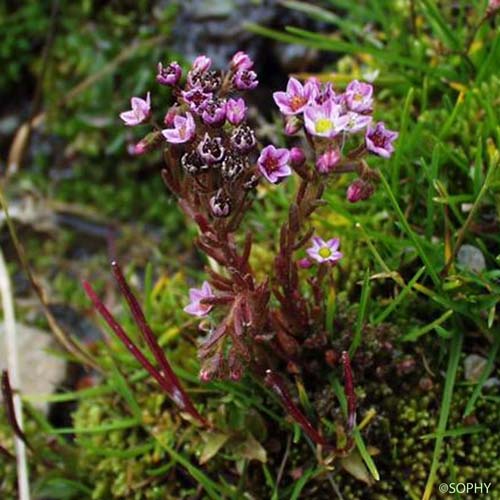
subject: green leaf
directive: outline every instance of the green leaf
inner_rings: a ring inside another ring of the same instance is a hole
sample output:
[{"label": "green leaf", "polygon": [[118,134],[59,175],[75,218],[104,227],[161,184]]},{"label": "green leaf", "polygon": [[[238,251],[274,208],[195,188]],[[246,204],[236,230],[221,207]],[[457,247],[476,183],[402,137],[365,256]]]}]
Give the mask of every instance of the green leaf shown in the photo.
[{"label": "green leaf", "polygon": [[200,464],[204,464],[216,455],[218,451],[222,448],[229,438],[230,436],[227,434],[216,432],[205,432],[201,434],[204,441],[204,444],[202,448],[201,455],[199,460]]},{"label": "green leaf", "polygon": [[365,273],[361,295],[359,308],[357,320],[355,330],[354,336],[349,350],[349,355],[352,359],[361,343],[363,327],[367,313],[369,298],[370,290],[369,269]]},{"label": "green leaf", "polygon": [[348,456],[341,458],[340,462],[342,467],[354,477],[358,480],[363,482],[369,486],[374,483],[373,478],[366,466],[360,454],[357,449],[353,449]]},{"label": "green leaf", "polygon": [[235,455],[250,460],[256,460],[262,463],[267,463],[267,452],[259,442],[255,439],[251,433],[248,433],[245,440],[237,445],[234,450]]}]

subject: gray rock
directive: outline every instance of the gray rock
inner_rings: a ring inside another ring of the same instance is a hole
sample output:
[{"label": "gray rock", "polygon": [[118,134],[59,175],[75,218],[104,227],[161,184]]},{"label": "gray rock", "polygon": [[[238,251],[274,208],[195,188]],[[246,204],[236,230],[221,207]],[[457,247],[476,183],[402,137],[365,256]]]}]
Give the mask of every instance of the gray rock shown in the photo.
[{"label": "gray rock", "polygon": [[[55,346],[50,333],[16,322],[16,330],[19,358],[19,366],[22,395],[41,395],[52,394],[65,377],[66,363],[63,359],[57,357],[48,351]],[[0,370],[5,370],[7,366],[5,343],[4,323],[0,323]],[[34,406],[47,413],[48,404],[42,399],[30,401]]]},{"label": "gray rock", "polygon": [[470,245],[466,244],[461,246],[458,252],[457,257],[458,264],[462,267],[471,271],[478,273],[486,269],[486,263],[485,258],[482,252],[477,247]]}]

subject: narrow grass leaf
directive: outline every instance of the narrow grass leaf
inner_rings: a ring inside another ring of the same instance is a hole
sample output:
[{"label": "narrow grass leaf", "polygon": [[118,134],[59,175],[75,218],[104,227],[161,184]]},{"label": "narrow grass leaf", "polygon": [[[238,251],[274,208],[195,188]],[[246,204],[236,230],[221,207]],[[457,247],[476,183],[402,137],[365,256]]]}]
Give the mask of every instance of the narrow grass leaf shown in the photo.
[{"label": "narrow grass leaf", "polygon": [[361,343],[362,337],[362,333],[364,324],[367,314],[369,300],[370,290],[369,270],[366,270],[363,282],[360,301],[354,336],[351,345],[349,349],[349,355],[352,359]]},{"label": "narrow grass leaf", "polygon": [[434,448],[431,465],[422,500],[430,500],[434,485],[441,455],[444,437],[450,412],[455,380],[459,364],[463,341],[463,334],[457,332],[456,336],[451,339],[450,346],[450,351],[441,406],[438,424],[436,431],[437,435]]}]

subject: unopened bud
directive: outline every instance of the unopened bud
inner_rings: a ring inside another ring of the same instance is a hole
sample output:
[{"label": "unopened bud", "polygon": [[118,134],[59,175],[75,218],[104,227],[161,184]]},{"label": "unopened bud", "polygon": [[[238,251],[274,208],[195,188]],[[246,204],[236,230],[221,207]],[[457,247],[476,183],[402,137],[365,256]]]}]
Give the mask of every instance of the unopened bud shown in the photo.
[{"label": "unopened bud", "polygon": [[369,199],[372,195],[374,191],[374,188],[372,184],[362,179],[357,179],[348,186],[346,197],[349,202],[354,203],[363,200]]},{"label": "unopened bud", "polygon": [[173,107],[169,108],[164,118],[164,124],[169,128],[174,128],[174,120],[180,109],[176,106],[171,106]]},{"label": "unopened bud", "polygon": [[305,269],[312,267],[312,262],[307,258],[302,258],[304,259],[300,259],[297,263],[300,268]]},{"label": "unopened bud", "polygon": [[303,149],[299,147],[294,147],[290,149],[290,164],[294,167],[298,167],[302,166],[305,162],[306,158]]},{"label": "unopened bud", "polygon": [[316,168],[319,173],[323,174],[327,174],[331,172],[339,162],[341,158],[339,151],[335,149],[329,149],[318,158],[316,162]]},{"label": "unopened bud", "polygon": [[294,116],[286,116],[285,119],[285,129],[284,127],[285,134],[291,136],[297,134],[300,130],[302,126],[302,122],[301,121],[298,117]]},{"label": "unopened bud", "polygon": [[130,154],[134,156],[138,156],[150,151],[159,145],[162,141],[162,136],[160,131],[155,131],[148,134],[140,141],[129,149]]}]

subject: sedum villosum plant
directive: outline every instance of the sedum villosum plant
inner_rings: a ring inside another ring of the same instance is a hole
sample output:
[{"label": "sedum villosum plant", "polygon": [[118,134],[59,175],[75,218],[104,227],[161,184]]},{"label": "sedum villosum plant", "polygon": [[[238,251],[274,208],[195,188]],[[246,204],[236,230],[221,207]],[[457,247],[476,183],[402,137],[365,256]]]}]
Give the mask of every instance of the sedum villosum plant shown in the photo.
[{"label": "sedum villosum plant", "polygon": [[[325,291],[331,278],[330,271],[343,257],[338,238],[316,236],[309,220],[314,211],[322,205],[322,195],[332,177],[348,172],[358,174],[347,190],[347,199],[353,203],[371,197],[378,175],[366,162],[371,154],[387,158],[393,153],[393,142],[398,134],[373,121],[373,86],[367,83],[352,81],[343,93],[337,93],[329,82],[325,86],[313,78],[303,83],[290,77],[286,90],[274,93],[274,100],[284,118],[285,133],[297,144],[300,133],[306,138],[307,152],[297,146],[287,149],[271,145],[261,146],[247,118],[247,104],[241,94],[259,85],[252,60],[242,51],[233,56],[228,71],[213,71],[209,57],[199,55],[183,80],[181,67],[175,62],[158,66],[157,83],[171,87],[174,102],[165,115],[161,127],[152,117],[150,93],[145,99],[132,97],[130,110],[119,115],[127,127],[149,124],[154,129],[133,147],[133,153],[139,155],[158,148],[163,149],[165,161],[162,177],[183,211],[200,228],[196,246],[217,264],[206,269],[207,279],[200,287],[191,289],[185,312],[200,318],[199,328],[203,335],[199,345],[200,379],[205,382],[218,378],[240,379],[246,369],[276,392],[286,410],[316,444],[337,452],[348,451],[352,444],[351,438],[342,449],[337,449],[311,423],[293,401],[284,379],[279,373],[280,367],[293,374],[306,370],[302,351],[323,353],[328,344],[325,322]],[[252,248],[252,234],[247,232],[239,246],[237,236],[244,216],[253,202],[255,188],[260,183],[281,184],[294,174],[300,177],[300,184],[279,232],[278,250],[274,258],[273,275],[259,282],[249,260]],[[146,321],[117,264],[113,263],[113,272],[135,320],[158,365],[154,367],[130,339],[86,282],[85,289],[100,314],[132,354],[157,381],[179,407],[204,425],[211,425],[198,412],[184,391]],[[349,356],[342,354],[348,411],[347,431],[349,436],[355,424],[355,400]]]}]

